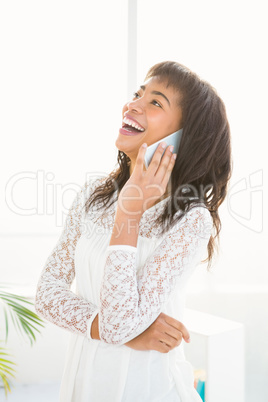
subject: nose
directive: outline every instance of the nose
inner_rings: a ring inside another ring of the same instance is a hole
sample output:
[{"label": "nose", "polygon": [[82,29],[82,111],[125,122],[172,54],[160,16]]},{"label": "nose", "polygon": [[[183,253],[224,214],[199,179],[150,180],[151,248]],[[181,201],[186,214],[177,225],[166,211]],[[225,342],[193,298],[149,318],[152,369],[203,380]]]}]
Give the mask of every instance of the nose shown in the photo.
[{"label": "nose", "polygon": [[142,103],[141,105],[141,101],[140,99],[136,99],[134,100],[133,100],[127,103],[128,110],[131,111],[136,111],[137,113],[141,113],[143,112]]}]

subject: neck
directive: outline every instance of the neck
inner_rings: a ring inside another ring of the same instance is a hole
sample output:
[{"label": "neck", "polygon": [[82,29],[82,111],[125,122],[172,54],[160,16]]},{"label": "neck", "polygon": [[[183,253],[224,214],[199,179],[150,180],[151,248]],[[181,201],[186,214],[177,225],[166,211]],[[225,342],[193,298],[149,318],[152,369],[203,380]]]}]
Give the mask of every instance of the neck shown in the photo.
[{"label": "neck", "polygon": [[[129,167],[130,175],[131,176],[135,167],[136,162],[136,158],[135,160],[131,159],[130,168]],[[144,168],[145,170],[145,165]]]}]

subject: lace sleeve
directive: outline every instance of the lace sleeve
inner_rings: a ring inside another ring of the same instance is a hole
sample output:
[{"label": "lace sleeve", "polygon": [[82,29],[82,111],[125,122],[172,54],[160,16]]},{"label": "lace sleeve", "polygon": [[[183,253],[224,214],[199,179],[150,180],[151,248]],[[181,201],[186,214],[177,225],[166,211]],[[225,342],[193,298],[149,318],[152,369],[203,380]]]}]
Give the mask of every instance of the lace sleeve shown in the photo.
[{"label": "lace sleeve", "polygon": [[212,220],[210,213],[205,207],[196,207],[191,210],[176,224],[171,228],[155,251],[147,260],[142,270],[141,276],[137,279],[136,272],[136,259],[137,247],[125,245],[114,245],[108,246],[100,297],[99,328],[100,338],[107,343],[118,344],[123,344],[137,336],[145,330],[155,321],[180,279],[183,273],[200,262],[211,234]]},{"label": "lace sleeve", "polygon": [[80,228],[82,209],[86,200],[86,194],[92,187],[88,181],[76,195],[65,221],[62,233],[56,245],[47,260],[41,274],[37,287],[35,299],[35,309],[41,316],[55,324],[72,332],[77,334],[81,334],[91,339],[90,332],[92,322],[98,312],[97,307],[93,304],[73,293],[70,288],[75,276],[75,270],[74,255],[77,242],[81,235]]}]

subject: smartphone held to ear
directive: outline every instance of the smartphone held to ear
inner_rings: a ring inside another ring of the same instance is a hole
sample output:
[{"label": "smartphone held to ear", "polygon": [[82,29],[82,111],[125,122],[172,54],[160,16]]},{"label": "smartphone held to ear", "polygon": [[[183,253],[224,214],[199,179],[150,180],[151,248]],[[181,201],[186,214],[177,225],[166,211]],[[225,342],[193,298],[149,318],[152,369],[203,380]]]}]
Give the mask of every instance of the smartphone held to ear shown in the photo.
[{"label": "smartphone held to ear", "polygon": [[[145,154],[144,161],[146,168],[147,169],[159,144],[164,141],[167,145],[167,147],[171,145],[175,146],[174,147],[173,153],[177,153],[179,148],[181,138],[183,130],[184,129],[181,129],[175,132],[147,147],[146,153]],[[165,150],[163,150],[164,154]]]}]

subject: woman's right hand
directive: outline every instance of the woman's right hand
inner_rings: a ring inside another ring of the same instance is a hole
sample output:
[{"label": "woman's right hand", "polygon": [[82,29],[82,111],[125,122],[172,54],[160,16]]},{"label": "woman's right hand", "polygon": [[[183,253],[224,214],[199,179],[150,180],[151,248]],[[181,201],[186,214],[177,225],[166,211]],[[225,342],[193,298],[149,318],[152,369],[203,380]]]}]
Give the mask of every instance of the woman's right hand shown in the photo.
[{"label": "woman's right hand", "polygon": [[133,349],[142,351],[149,350],[155,350],[162,353],[167,353],[171,350],[180,345],[182,338],[187,342],[190,342],[190,336],[188,331],[184,325],[179,321],[163,313],[160,313],[156,320],[141,334],[125,344],[127,346]]}]

